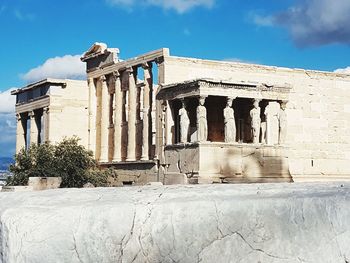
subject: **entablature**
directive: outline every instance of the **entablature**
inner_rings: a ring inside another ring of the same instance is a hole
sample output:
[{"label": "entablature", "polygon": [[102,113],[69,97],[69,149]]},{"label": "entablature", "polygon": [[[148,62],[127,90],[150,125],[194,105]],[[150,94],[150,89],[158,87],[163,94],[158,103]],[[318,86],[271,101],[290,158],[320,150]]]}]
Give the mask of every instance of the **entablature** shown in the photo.
[{"label": "entablature", "polygon": [[289,94],[292,87],[290,84],[278,85],[280,84],[269,84],[254,82],[249,83],[245,82],[238,83],[236,82],[224,81],[208,79],[196,79],[173,84],[163,85],[160,88],[156,97],[159,100],[166,100],[183,99],[187,97],[196,97],[219,96],[249,98],[253,98],[271,100],[288,100]]}]

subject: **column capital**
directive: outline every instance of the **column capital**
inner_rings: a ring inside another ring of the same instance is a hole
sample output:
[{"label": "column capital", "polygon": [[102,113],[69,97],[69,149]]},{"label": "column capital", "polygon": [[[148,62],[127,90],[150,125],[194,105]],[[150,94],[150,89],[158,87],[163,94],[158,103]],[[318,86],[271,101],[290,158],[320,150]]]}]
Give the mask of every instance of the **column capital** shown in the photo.
[{"label": "column capital", "polygon": [[150,63],[142,63],[141,66],[144,70],[151,69],[152,68],[152,64]]},{"label": "column capital", "polygon": [[94,78],[91,78],[91,77],[87,79],[88,86],[89,85],[90,85],[94,83]]},{"label": "column capital", "polygon": [[28,115],[30,118],[34,118],[35,116],[35,112],[34,111],[30,111],[29,110]]},{"label": "column capital", "polygon": [[100,80],[98,81],[105,82],[106,81],[106,77],[107,76],[103,75],[98,78]]},{"label": "column capital", "polygon": [[126,67],[125,70],[126,73],[131,74],[135,71],[134,70],[133,67]]},{"label": "column capital", "polygon": [[16,113],[16,117],[17,121],[21,121],[22,118],[20,113]]},{"label": "column capital", "polygon": [[290,101],[286,100],[283,100],[279,101],[279,102],[281,106],[283,105],[287,106],[285,105]]},{"label": "column capital", "polygon": [[120,74],[119,71],[113,71],[111,74],[112,79],[115,81],[119,78],[120,78]]},{"label": "column capital", "polygon": [[160,58],[156,58],[155,63],[158,65],[162,64],[164,61],[164,57],[158,57]]}]

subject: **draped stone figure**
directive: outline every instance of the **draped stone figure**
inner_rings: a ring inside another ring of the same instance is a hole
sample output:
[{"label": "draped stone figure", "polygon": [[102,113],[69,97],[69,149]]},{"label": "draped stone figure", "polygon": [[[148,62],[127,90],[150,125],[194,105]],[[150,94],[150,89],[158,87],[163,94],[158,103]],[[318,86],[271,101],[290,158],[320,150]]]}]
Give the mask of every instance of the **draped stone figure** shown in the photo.
[{"label": "draped stone figure", "polygon": [[208,132],[207,119],[207,113],[206,109],[204,105],[205,101],[205,98],[203,97],[202,96],[199,100],[199,105],[197,108],[197,134],[198,138],[197,138],[199,142],[207,141]]},{"label": "draped stone figure", "polygon": [[225,142],[230,143],[235,142],[236,138],[236,128],[234,115],[234,111],[232,107],[231,108],[233,100],[232,98],[227,98],[227,102],[226,106],[224,110],[224,118],[225,130],[224,128],[225,136]]},{"label": "draped stone figure", "polygon": [[188,134],[190,121],[188,115],[186,108],[185,102],[183,99],[182,103],[182,107],[179,111],[180,121],[180,142],[182,143],[186,143],[188,138]]},{"label": "draped stone figure", "polygon": [[287,119],[287,116],[285,111],[286,107],[286,102],[281,102],[279,114],[279,144],[284,144],[286,139]]},{"label": "draped stone figure", "polygon": [[254,102],[254,107],[250,112],[251,122],[251,126],[253,138],[253,143],[259,143],[260,132],[261,122],[260,116],[261,110],[259,106],[259,104],[260,100],[255,99]]}]

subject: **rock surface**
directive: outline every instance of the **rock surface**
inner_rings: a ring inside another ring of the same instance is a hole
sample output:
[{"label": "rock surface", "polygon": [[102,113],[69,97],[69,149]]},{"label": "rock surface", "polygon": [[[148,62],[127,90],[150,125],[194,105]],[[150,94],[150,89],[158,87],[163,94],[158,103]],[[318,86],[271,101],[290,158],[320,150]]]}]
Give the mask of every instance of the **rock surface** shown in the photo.
[{"label": "rock surface", "polygon": [[0,193],[0,262],[191,262],[350,262],[350,183],[308,184],[294,184],[213,185],[189,186],[154,186],[119,188],[63,189],[32,192]]}]

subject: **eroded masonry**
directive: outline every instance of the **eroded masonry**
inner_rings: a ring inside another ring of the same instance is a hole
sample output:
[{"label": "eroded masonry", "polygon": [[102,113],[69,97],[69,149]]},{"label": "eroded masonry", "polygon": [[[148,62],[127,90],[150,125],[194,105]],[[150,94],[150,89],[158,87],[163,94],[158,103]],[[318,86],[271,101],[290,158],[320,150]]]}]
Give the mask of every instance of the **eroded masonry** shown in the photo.
[{"label": "eroded masonry", "polygon": [[[83,138],[82,143],[94,153],[101,166],[114,168],[119,173],[117,184],[142,184],[152,181],[159,181],[165,183],[279,182],[333,180],[350,180],[350,137],[347,132],[350,127],[350,76],[336,73],[273,67],[241,63],[205,60],[170,56],[168,49],[161,49],[127,60],[119,60],[119,49],[112,49],[101,43],[96,43],[81,57],[87,66],[87,82],[84,89],[62,90],[62,97],[67,96],[73,100],[83,96],[82,104],[61,104],[63,113],[67,107],[73,110],[70,114],[79,117],[80,122],[58,115],[56,119],[50,117],[51,112],[44,107],[55,107],[48,102],[37,111],[48,122],[54,127],[59,117],[61,129],[50,128],[50,135],[68,132]],[[34,102],[21,102],[18,97],[26,91],[28,87],[13,92],[17,95],[18,130],[17,144],[23,147],[23,127],[21,119],[28,119],[26,110],[21,110]],[[33,138],[40,137],[37,132],[33,132]],[[71,105],[77,105],[75,114]],[[43,139],[32,140],[39,143]]]}]

